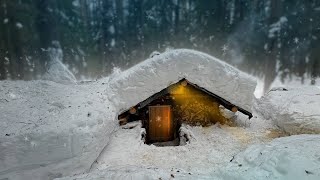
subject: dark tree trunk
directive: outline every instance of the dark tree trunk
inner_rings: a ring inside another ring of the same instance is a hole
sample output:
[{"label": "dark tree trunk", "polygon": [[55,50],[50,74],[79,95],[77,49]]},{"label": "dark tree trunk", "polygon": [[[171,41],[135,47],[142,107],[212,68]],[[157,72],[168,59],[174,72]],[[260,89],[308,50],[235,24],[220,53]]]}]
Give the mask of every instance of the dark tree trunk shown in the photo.
[{"label": "dark tree trunk", "polygon": [[38,32],[40,44],[39,53],[40,51],[40,58],[39,62],[40,68],[37,69],[39,69],[39,73],[42,74],[46,71],[45,68],[47,67],[45,67],[49,60],[49,57],[47,52],[42,50],[47,49],[51,44],[53,40],[56,40],[55,31],[54,33],[55,25],[54,18],[53,18],[51,13],[49,10],[51,4],[52,0],[37,0],[36,3],[37,14],[36,21],[36,27]]},{"label": "dark tree trunk", "polygon": [[5,12],[5,16],[8,20],[8,23],[5,25],[4,30],[6,35],[5,36],[5,44],[6,48],[5,61],[7,61],[8,65],[8,71],[7,75],[10,75],[10,78],[15,80],[16,79],[18,78],[18,63],[17,65],[18,60],[15,54],[16,49],[15,46],[15,37],[14,32],[16,28],[15,25],[14,20],[15,22],[15,17],[13,16],[14,8],[10,1],[4,0],[4,3],[6,8]]},{"label": "dark tree trunk", "polygon": [[175,10],[174,8],[175,13],[175,17],[174,24],[175,34],[177,35],[179,32],[179,27],[180,13],[180,0],[177,0],[177,4],[175,6]]},{"label": "dark tree trunk", "polygon": [[[0,80],[3,80],[7,78],[6,68],[5,61],[4,57],[5,57],[6,48],[6,44],[5,40],[6,36],[5,28],[4,26],[6,25],[2,25],[1,27],[0,25]],[[0,19],[5,19],[5,11],[3,3],[5,2],[1,1],[0,2]]]},{"label": "dark tree trunk", "polygon": [[[277,39],[277,34],[275,37],[271,38],[270,39],[268,44],[269,46],[265,67],[264,92],[265,94],[270,88],[272,83],[276,77],[278,72],[276,72],[276,65],[277,55],[279,55],[280,50],[278,49],[277,44],[279,39]],[[271,13],[268,21],[269,26],[279,20],[281,16],[282,2],[277,0],[271,0]]]}]

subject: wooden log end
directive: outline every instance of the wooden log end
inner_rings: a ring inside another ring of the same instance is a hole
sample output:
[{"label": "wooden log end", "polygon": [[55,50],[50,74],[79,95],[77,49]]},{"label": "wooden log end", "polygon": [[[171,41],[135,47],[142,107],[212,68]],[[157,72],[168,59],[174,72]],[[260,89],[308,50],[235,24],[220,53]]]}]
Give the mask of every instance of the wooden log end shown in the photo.
[{"label": "wooden log end", "polygon": [[138,111],[135,110],[137,109],[133,107],[131,109],[130,107],[130,111],[129,109],[130,114],[134,114]]},{"label": "wooden log end", "polygon": [[233,111],[231,112],[235,112],[234,113],[238,111],[238,108],[234,106],[234,108],[233,106],[231,110]]},{"label": "wooden log end", "polygon": [[121,118],[120,120],[119,118],[119,123],[120,125],[124,125],[127,124],[127,118]]},{"label": "wooden log end", "polygon": [[182,87],[183,86],[187,86],[188,82],[185,80],[181,82]]}]

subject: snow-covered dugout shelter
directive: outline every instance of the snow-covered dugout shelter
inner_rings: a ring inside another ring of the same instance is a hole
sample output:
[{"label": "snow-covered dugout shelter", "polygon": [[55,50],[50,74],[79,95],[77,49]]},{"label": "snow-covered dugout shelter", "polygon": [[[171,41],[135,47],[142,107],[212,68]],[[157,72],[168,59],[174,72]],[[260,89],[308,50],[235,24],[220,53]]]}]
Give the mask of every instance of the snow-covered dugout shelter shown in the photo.
[{"label": "snow-covered dugout shelter", "polygon": [[226,119],[220,112],[221,106],[231,111],[236,112],[238,111],[246,115],[250,118],[252,117],[251,111],[256,83],[255,79],[222,61],[207,54],[192,50],[181,49],[177,50],[171,50],[161,54],[152,57],[121,73],[111,78],[109,84],[110,91],[109,98],[114,104],[119,114],[118,118],[121,125],[136,120],[142,120],[142,125],[146,129],[148,142],[169,141],[177,137],[179,126],[183,123],[187,123],[193,125],[208,125],[216,122],[225,123]]}]

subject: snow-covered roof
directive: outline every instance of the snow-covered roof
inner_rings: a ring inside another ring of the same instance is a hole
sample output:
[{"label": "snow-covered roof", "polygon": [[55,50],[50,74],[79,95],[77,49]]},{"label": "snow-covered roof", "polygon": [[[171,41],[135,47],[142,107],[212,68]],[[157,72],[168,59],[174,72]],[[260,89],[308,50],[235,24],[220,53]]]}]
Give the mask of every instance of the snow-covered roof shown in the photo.
[{"label": "snow-covered roof", "polygon": [[126,110],[165,88],[174,83],[175,83],[184,78],[193,83],[223,98],[237,106],[242,108],[250,112],[252,106],[256,84],[255,79],[249,75],[240,71],[228,64],[216,58],[204,53],[193,50],[181,49],[176,50],[171,50],[158,55],[154,56],[111,78],[108,84],[109,89],[108,93],[110,101],[112,101],[119,112]]}]

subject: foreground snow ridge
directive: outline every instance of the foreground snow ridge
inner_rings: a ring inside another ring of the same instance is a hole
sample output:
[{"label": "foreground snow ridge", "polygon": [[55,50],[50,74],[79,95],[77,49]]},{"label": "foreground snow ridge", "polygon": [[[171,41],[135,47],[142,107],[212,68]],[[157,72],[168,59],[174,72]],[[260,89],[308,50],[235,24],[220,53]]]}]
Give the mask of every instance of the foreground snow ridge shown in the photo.
[{"label": "foreground snow ridge", "polygon": [[223,169],[220,170],[220,178],[232,180],[253,180],[257,179],[262,180],[272,179],[287,180],[316,180],[320,179],[320,135],[297,135],[289,137],[279,138],[267,144],[254,145],[249,147],[243,152],[239,153],[229,165]]},{"label": "foreground snow ridge", "polygon": [[127,70],[115,77],[110,79],[109,85],[110,89],[109,95],[110,101],[113,101],[118,111],[123,111],[140,102],[167,87],[171,84],[175,83],[184,78],[193,83],[198,85],[236,105],[250,112],[252,106],[254,95],[253,95],[256,85],[256,80],[247,74],[240,71],[216,58],[204,53],[192,50],[182,49],[171,50],[159,55],[154,56]]},{"label": "foreground snow ridge", "polygon": [[[228,142],[223,146],[208,140],[210,148],[203,144],[205,140],[195,143],[196,147],[191,144],[176,148],[157,148],[145,145],[139,146],[138,143],[132,144],[133,150],[128,149],[124,151],[123,158],[116,160],[115,155],[120,152],[113,151],[120,147],[110,147],[109,153],[105,159],[105,168],[99,169],[87,174],[62,178],[58,180],[84,180],[107,179],[164,179],[204,179],[227,180],[273,180],[277,179],[282,180],[318,180],[320,176],[320,135],[297,135],[288,137],[278,138],[268,143],[255,144],[251,145],[243,151],[237,152],[236,149],[241,149],[237,141],[231,138],[225,129],[221,130],[210,126],[210,130],[221,131],[217,134],[221,139],[221,135],[227,135]],[[229,152],[220,151],[216,151],[216,145],[228,151],[232,148],[231,152],[238,153],[231,158]],[[204,133],[203,129],[193,128],[198,138],[206,138],[197,133]],[[144,158],[139,160],[139,156],[132,156],[128,159],[128,154],[136,155],[138,150],[144,156],[149,158]],[[151,161],[157,158],[151,156],[157,156],[162,163],[155,161],[153,166]],[[199,151],[199,153],[194,152],[190,153],[188,157],[184,158],[182,156],[187,155],[189,151]],[[140,129],[131,130],[130,134],[133,135]],[[131,136],[128,143],[134,141],[134,136]],[[171,159],[170,156],[180,156],[180,158]],[[212,150],[210,155],[204,152]],[[233,143],[238,144],[237,146],[230,145]],[[199,164],[199,157],[203,163]],[[180,164],[178,168],[173,164]],[[219,143],[223,143],[222,139]],[[111,166],[110,162],[114,163]],[[204,155],[208,157],[201,157]]]},{"label": "foreground snow ridge", "polygon": [[103,92],[105,87],[97,83],[93,83],[89,85],[65,85],[47,81],[0,81],[0,179],[19,180],[46,180],[73,174],[82,173],[88,170],[97,157],[109,140],[112,132],[118,125],[113,121],[114,115],[113,106],[109,104],[106,97]]}]

